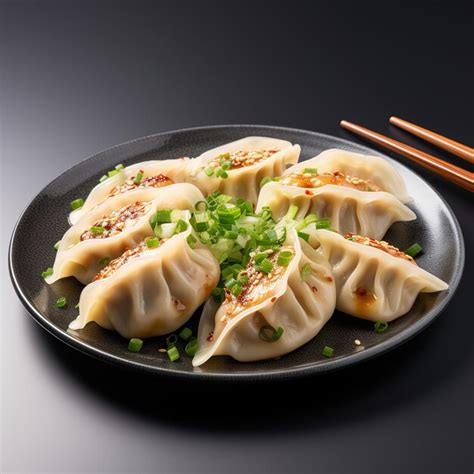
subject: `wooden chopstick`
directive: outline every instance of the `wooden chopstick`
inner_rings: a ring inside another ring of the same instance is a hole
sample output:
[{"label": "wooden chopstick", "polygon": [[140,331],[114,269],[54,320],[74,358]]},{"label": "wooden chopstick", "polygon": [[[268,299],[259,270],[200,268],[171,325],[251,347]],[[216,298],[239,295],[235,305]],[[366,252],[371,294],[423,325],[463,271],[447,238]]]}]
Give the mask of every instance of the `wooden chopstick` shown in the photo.
[{"label": "wooden chopstick", "polygon": [[375,132],[368,129],[344,120],[340,122],[341,127],[346,129],[375,143],[385,148],[395,152],[405,157],[427,169],[464,188],[474,193],[474,174],[457,166],[407,145]]},{"label": "wooden chopstick", "polygon": [[394,116],[389,119],[390,123],[421,138],[430,143],[453,154],[462,158],[470,163],[474,163],[474,149],[456,141],[404,120]]}]

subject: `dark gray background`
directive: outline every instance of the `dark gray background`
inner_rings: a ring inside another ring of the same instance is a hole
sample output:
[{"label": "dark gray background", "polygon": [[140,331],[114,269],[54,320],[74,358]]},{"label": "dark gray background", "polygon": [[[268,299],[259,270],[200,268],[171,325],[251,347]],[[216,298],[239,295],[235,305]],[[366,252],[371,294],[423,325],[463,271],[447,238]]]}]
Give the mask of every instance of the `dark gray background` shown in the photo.
[{"label": "dark gray background", "polygon": [[472,472],[472,298],[468,292],[473,286],[472,236],[474,232],[472,195],[412,166],[447,199],[460,221],[466,239],[467,263],[462,284],[445,313],[425,332],[392,353],[352,369],[287,384],[241,386],[185,384],[124,371],[87,358],[55,340],[28,317],[9,282],[6,259],[9,236],[20,211],[43,186],[74,163],[102,149],[133,138],[171,129],[210,124],[255,123],[288,126],[350,137],[337,126],[341,118],[352,120],[432,152],[432,148],[387,125],[389,114],[396,114],[472,145],[473,140],[472,113],[472,5],[455,2],[396,6],[394,2],[361,3],[313,2],[311,10],[306,3],[205,2],[49,2],[0,2],[1,158],[2,389],[1,454],[3,471],[251,472],[394,473],[443,472]]}]

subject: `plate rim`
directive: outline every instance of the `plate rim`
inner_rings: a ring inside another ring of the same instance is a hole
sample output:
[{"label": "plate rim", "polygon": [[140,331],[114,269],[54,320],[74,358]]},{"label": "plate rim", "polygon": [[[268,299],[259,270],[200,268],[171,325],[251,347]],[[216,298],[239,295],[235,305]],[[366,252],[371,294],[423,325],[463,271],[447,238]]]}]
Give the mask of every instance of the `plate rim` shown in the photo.
[{"label": "plate rim", "polygon": [[13,247],[20,223],[32,204],[45,189],[74,169],[104,153],[136,142],[172,134],[234,128],[263,128],[291,133],[299,132],[329,139],[335,139],[348,145],[372,150],[370,147],[333,135],[297,128],[258,124],[226,124],[193,127],[166,131],[148,135],[123,142],[101,150],[73,165],[45,185],[28,203],[20,214],[13,229],[8,248],[8,266],[10,278],[16,293],[26,310],[39,325],[61,341],[84,354],[110,364],[152,374],[190,380],[213,381],[236,381],[243,382],[283,380],[321,374],[353,366],[386,353],[402,345],[417,335],[439,317],[458,289],[465,265],[465,243],[461,227],[455,214],[442,195],[415,171],[387,155],[375,150],[375,154],[391,160],[412,173],[434,192],[446,208],[459,244],[459,256],[455,264],[455,268],[449,292],[444,300],[427,312],[423,317],[392,337],[378,344],[340,359],[330,359],[321,363],[291,368],[276,369],[269,372],[263,369],[246,373],[242,372],[232,373],[190,372],[148,365],[142,362],[124,359],[74,337],[51,322],[36,309],[23,292],[15,274],[13,258]]}]

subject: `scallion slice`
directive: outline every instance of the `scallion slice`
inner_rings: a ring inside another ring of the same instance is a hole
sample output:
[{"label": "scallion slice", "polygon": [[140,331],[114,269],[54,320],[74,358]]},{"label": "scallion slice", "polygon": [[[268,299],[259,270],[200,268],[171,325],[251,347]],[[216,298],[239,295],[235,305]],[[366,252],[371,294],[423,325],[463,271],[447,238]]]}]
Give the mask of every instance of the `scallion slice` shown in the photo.
[{"label": "scallion slice", "polygon": [[331,223],[330,219],[326,219],[326,218],[324,219],[318,219],[316,222],[316,229],[328,229],[331,227]]},{"label": "scallion slice", "polygon": [[60,239],[54,246],[54,249],[57,251],[59,248],[61,241]]},{"label": "scallion slice", "polygon": [[110,178],[118,174],[118,170],[114,169],[114,170],[107,171],[109,172],[107,173],[109,178]]},{"label": "scallion slice", "polygon": [[262,179],[260,183],[260,188],[269,183],[270,182],[274,181],[273,180],[271,177],[267,176],[263,178]]},{"label": "scallion slice", "polygon": [[309,241],[310,235],[307,233],[299,231],[298,233],[297,231],[298,237],[299,237],[306,241],[307,242]]},{"label": "scallion slice", "polygon": [[417,255],[422,251],[422,246],[417,243],[415,243],[405,250],[405,253],[413,258]]},{"label": "scallion slice", "polygon": [[104,266],[108,265],[108,264],[111,260],[111,258],[107,256],[100,258],[99,261],[99,265]]},{"label": "scallion slice", "polygon": [[197,339],[194,339],[192,340],[186,344],[185,349],[186,354],[190,357],[192,357],[195,355],[199,348]]},{"label": "scallion slice", "polygon": [[159,209],[161,210],[157,210],[153,218],[155,224],[168,223],[172,222],[171,221],[171,210],[169,209]]},{"label": "scallion slice", "polygon": [[150,249],[155,248],[159,246],[159,239],[156,237],[149,237],[145,239],[145,240],[147,248]]},{"label": "scallion slice", "polygon": [[73,200],[70,204],[70,206],[72,210],[76,210],[82,208],[84,204],[84,200],[81,198],[80,198]]},{"label": "scallion slice", "polygon": [[312,270],[311,266],[309,263],[305,263],[301,269],[301,277],[302,281],[306,282],[308,278],[311,274]]},{"label": "scallion slice", "polygon": [[293,253],[290,251],[281,251],[278,256],[277,260],[277,264],[281,266],[287,266],[291,261],[293,257]]},{"label": "scallion slice", "polygon": [[179,219],[176,226],[176,232],[179,233],[183,232],[187,230],[188,226],[187,222],[181,219]]},{"label": "scallion slice", "polygon": [[129,340],[128,349],[131,352],[139,352],[142,348],[143,344],[143,340],[142,340],[138,338],[132,338]]},{"label": "scallion slice", "polygon": [[210,167],[204,169],[204,173],[209,177],[212,177],[210,176],[214,175],[214,169]]},{"label": "scallion slice", "polygon": [[44,279],[45,278],[52,275],[53,273],[53,268],[49,267],[46,270],[41,273],[41,275]]},{"label": "scallion slice", "polygon": [[282,327],[278,327],[276,330],[271,326],[265,325],[267,326],[262,326],[259,332],[259,336],[262,340],[266,342],[271,343],[275,342],[280,339],[284,332],[284,330]]},{"label": "scallion slice", "polygon": [[170,360],[171,361],[173,362],[179,359],[180,357],[180,355],[178,350],[174,345],[167,350],[167,354]]},{"label": "scallion slice", "polygon": [[141,170],[140,169],[136,176],[134,180],[134,184],[138,186],[141,182],[143,178],[143,171]]},{"label": "scallion slice", "polygon": [[325,346],[323,349],[322,354],[323,356],[328,357],[332,357],[333,353],[334,353],[334,349],[333,348],[329,346]]},{"label": "scallion slice", "polygon": [[223,288],[217,287],[212,290],[211,294],[216,302],[218,303],[222,303],[225,299],[225,291]]},{"label": "scallion slice", "polygon": [[317,175],[318,173],[318,172],[317,168],[313,168],[307,167],[309,168],[304,168],[303,173],[307,173],[313,175]]},{"label": "scallion slice", "polygon": [[168,348],[175,346],[178,340],[178,339],[177,335],[173,333],[174,334],[172,334],[166,338],[166,343]]},{"label": "scallion slice", "polygon": [[115,167],[116,170],[118,171],[122,171],[124,169],[124,165],[120,163],[121,164],[117,164]]},{"label": "scallion slice", "polygon": [[93,226],[90,228],[90,232],[93,234],[101,234],[105,232],[105,228],[101,226]]},{"label": "scallion slice", "polygon": [[268,258],[263,258],[258,264],[257,262],[255,266],[257,270],[268,274],[269,273],[271,272],[273,268],[273,264],[272,263]]},{"label": "scallion slice", "polygon": [[62,296],[64,297],[59,297],[56,302],[57,309],[58,308],[64,308],[66,306],[67,302],[66,297]]},{"label": "scallion slice", "polygon": [[183,328],[179,334],[179,337],[184,340],[186,341],[187,340],[192,336],[192,331],[190,328],[186,327],[184,328]]},{"label": "scallion slice", "polygon": [[232,162],[227,160],[222,160],[220,164],[222,169],[226,171],[230,169],[232,165]]},{"label": "scallion slice", "polygon": [[99,180],[100,183],[102,183],[108,179],[109,177],[107,175],[103,175]]},{"label": "scallion slice", "polygon": [[376,321],[374,325],[374,329],[376,333],[381,333],[385,332],[388,328],[388,323],[384,321]]},{"label": "scallion slice", "polygon": [[190,233],[186,239],[188,244],[190,248],[194,249],[196,247],[197,241],[197,239],[192,235]]}]

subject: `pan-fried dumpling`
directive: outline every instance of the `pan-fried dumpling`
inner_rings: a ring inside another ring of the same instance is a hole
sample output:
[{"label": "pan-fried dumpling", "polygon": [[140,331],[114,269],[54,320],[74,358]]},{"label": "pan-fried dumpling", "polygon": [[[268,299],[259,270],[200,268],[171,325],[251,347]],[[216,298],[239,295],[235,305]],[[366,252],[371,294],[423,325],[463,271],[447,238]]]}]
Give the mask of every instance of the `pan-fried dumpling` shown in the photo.
[{"label": "pan-fried dumpling", "polygon": [[291,167],[283,174],[283,178],[287,178],[293,175],[297,177],[303,173],[305,169],[317,171],[317,176],[306,177],[308,181],[312,178],[313,183],[310,187],[316,187],[313,182],[318,181],[320,186],[327,184],[341,184],[365,191],[384,191],[394,195],[403,203],[411,201],[402,177],[390,163],[381,157],[360,154],[339,149],[329,149],[310,159],[299,163]]},{"label": "pan-fried dumpling", "polygon": [[209,296],[219,279],[219,264],[208,249],[193,239],[194,244],[192,249],[187,241],[192,229],[188,222],[187,230],[177,234],[168,239],[149,238],[111,262],[96,275],[93,281],[81,293],[79,305],[80,315],[70,324],[69,329],[81,329],[92,321],[107,329],[114,329],[126,338],[138,337],[143,338],[168,334],[183,325]]},{"label": "pan-fried dumpling", "polygon": [[274,218],[278,220],[285,216],[292,205],[297,206],[298,210],[295,219],[300,221],[309,214],[315,214],[320,218],[328,218],[331,222],[331,227],[341,233],[351,232],[356,234],[367,235],[377,239],[382,238],[393,223],[399,221],[409,221],[415,219],[417,215],[392,195],[386,192],[365,192],[349,187],[330,184],[312,189],[291,184],[284,184],[280,182],[271,182],[263,186],[258,200],[256,212],[260,212],[267,205],[271,210]]},{"label": "pan-fried dumpling", "polygon": [[309,232],[311,237],[309,241],[330,264],[336,281],[337,299],[336,307],[341,311],[357,317],[374,321],[391,321],[403,315],[409,311],[419,293],[427,293],[445,290],[449,287],[445,282],[419,267],[411,257],[386,242],[350,234],[343,236],[327,230],[314,230]]},{"label": "pan-fried dumpling", "polygon": [[[140,188],[115,195],[89,211],[73,226],[66,232],[60,242],[53,269],[53,274],[46,279],[47,283],[52,283],[62,278],[73,276],[78,279],[81,283],[86,284],[100,271],[107,259],[117,258],[126,250],[134,247],[146,237],[154,235],[154,230],[149,221],[159,209],[191,210],[197,202],[204,199],[203,195],[195,186],[185,183],[181,183],[158,189],[152,188]],[[181,218],[180,213],[174,213],[175,222]]]},{"label": "pan-fried dumpling", "polygon": [[100,183],[95,186],[89,194],[82,207],[71,212],[68,219],[73,226],[85,213],[110,197],[139,188],[158,188],[185,181],[185,176],[189,175],[189,171],[191,160],[188,158],[178,158],[180,159],[160,160],[156,160],[148,161],[128,166],[124,168],[118,165],[116,170],[110,171],[111,177],[104,176]]},{"label": "pan-fried dumpling", "polygon": [[211,300],[206,303],[198,330],[198,339],[199,349],[193,360],[193,366],[199,366],[215,355],[229,355],[240,361],[253,361],[277,357],[292,351],[306,343],[316,335],[332,315],[335,304],[335,286],[331,271],[327,262],[292,230],[280,250],[269,250],[265,259],[270,261],[272,267],[269,273],[263,272],[262,254],[253,255],[245,271],[248,281],[240,295],[236,297],[227,291],[224,303],[220,306]]},{"label": "pan-fried dumpling", "polygon": [[261,182],[264,177],[271,177],[280,176],[288,166],[298,162],[300,151],[299,145],[293,145],[287,141],[264,137],[248,137],[221,146],[206,152],[193,160],[193,170],[191,176],[186,181],[196,185],[205,195],[209,195],[216,191],[229,195],[242,198],[253,203],[257,202]]}]

